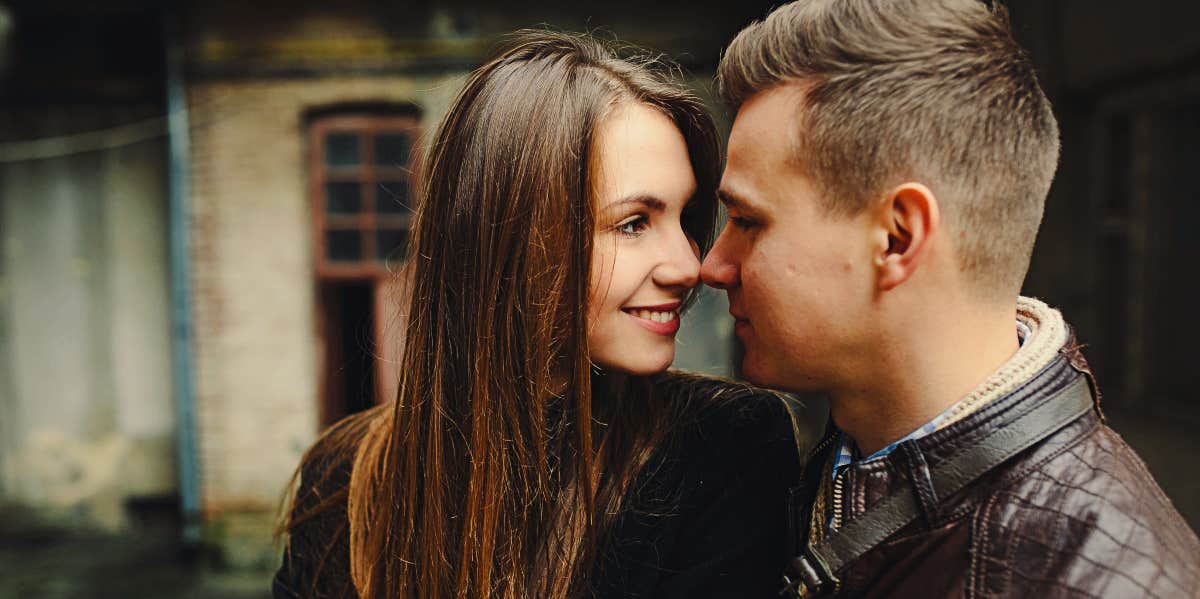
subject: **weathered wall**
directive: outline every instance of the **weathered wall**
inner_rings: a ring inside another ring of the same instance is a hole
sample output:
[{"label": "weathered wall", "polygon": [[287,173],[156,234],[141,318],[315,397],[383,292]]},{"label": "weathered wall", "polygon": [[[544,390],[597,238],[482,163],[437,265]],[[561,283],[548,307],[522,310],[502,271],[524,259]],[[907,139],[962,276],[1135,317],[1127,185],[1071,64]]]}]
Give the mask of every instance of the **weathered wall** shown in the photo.
[{"label": "weathered wall", "polygon": [[[73,153],[53,158],[0,162],[0,414],[0,468],[3,472],[0,501],[26,503],[73,521],[119,529],[125,522],[125,500],[137,496],[168,495],[174,493],[174,416],[169,387],[164,149],[160,139],[105,150]],[[112,112],[74,108],[28,115],[9,113],[5,126],[20,120],[23,138],[99,128],[127,119],[145,118],[145,111]]]},{"label": "weathered wall", "polygon": [[307,185],[306,138],[302,116],[307,109],[341,102],[369,100],[414,103],[422,108],[430,130],[461,83],[459,73],[434,76],[342,77],[264,80],[210,80],[191,84],[189,95],[192,129],[191,206],[195,308],[196,393],[203,507],[215,542],[224,546],[232,563],[269,559],[250,546],[267,540],[260,523],[268,523],[304,450],[315,439],[318,429],[320,343],[317,334],[311,231],[313,219]]}]

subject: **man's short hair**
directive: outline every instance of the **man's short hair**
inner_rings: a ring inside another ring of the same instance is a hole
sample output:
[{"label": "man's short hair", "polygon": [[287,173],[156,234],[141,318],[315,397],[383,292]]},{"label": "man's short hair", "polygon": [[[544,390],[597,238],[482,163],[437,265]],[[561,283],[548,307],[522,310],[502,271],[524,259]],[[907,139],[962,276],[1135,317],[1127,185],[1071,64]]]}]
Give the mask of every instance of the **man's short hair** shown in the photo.
[{"label": "man's short hair", "polygon": [[1027,55],[1012,37],[1007,10],[975,0],[799,0],[783,5],[741,31],[722,56],[717,80],[723,100],[735,110],[754,94],[793,82],[804,92],[798,111],[793,163],[818,185],[829,213],[849,216],[859,213],[894,185],[913,180],[929,186],[937,197],[964,272],[987,297],[1018,292],[1028,268],[1044,204],[1057,165],[1059,146],[1057,123]]}]

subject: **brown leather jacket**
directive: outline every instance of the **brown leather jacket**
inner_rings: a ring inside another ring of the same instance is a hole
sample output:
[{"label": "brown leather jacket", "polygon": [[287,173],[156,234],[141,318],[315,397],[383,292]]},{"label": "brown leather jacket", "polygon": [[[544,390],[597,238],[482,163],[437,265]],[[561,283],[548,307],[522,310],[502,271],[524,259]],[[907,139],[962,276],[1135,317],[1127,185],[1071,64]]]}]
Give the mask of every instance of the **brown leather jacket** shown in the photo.
[{"label": "brown leather jacket", "polygon": [[[847,525],[897,489],[912,489],[925,514],[843,569],[837,597],[1200,597],[1200,543],[1134,452],[1103,420],[1096,397],[1096,408],[974,481],[960,492],[930,504],[914,484],[923,468],[933,469],[986,432],[1002,427],[1019,413],[1084,375],[1095,396],[1095,382],[1075,344],[1069,342],[1049,365],[1018,388],[941,431],[915,441],[921,464],[912,451],[898,451],[878,460],[852,466],[844,476],[839,519]],[[793,556],[807,537],[810,511],[834,443],[823,441],[811,455],[799,485],[792,491]]]}]

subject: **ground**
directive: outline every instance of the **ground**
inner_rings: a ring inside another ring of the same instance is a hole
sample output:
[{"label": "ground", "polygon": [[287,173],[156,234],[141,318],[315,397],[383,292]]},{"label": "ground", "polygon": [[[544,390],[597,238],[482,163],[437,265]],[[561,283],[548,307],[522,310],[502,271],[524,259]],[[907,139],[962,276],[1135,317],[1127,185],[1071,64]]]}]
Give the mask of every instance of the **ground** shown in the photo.
[{"label": "ground", "polygon": [[269,597],[270,572],[227,572],[194,551],[188,551],[169,527],[137,527],[123,534],[112,534],[89,529],[72,529],[46,524],[29,511],[0,508],[0,599],[168,599],[264,599]]}]

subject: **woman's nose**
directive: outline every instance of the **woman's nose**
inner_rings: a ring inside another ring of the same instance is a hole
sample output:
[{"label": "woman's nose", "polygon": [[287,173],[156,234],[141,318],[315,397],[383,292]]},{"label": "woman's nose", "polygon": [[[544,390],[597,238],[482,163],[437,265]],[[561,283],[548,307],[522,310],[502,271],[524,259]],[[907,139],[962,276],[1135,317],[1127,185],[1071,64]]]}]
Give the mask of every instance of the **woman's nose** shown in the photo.
[{"label": "woman's nose", "polygon": [[668,253],[668,258],[661,264],[656,277],[660,285],[669,286],[680,286],[690,288],[694,287],[700,283],[700,270],[699,249],[696,243],[680,231],[679,236],[673,236],[668,248],[665,248]]}]

